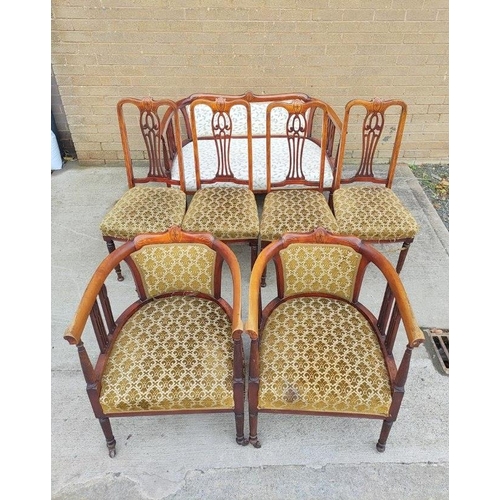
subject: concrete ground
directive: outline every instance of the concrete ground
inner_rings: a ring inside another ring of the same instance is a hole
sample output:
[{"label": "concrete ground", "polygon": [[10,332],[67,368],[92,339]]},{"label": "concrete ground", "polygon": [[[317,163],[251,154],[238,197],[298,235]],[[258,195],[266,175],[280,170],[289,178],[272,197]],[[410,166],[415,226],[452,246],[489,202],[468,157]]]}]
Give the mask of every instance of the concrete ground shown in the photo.
[{"label": "concrete ground", "polygon": [[[119,499],[123,500],[196,499],[375,499],[396,500],[449,499],[449,378],[439,370],[432,358],[432,351],[422,346],[414,352],[405,395],[399,417],[393,426],[384,454],[374,449],[382,424],[377,420],[261,414],[258,421],[262,449],[237,446],[234,440],[234,419],[232,414],[186,415],[155,417],[118,418],[111,420],[117,444],[117,457],[109,458],[99,423],[94,417],[88,400],[76,350],[63,339],[64,330],[71,321],[83,292],[95,268],[108,253],[99,231],[99,223],[107,211],[126,189],[126,177],[123,167],[81,167],[75,161],[52,173],[52,416],[51,467],[53,500]],[[421,328],[449,328],[449,263],[448,232],[408,167],[400,165],[394,189],[419,222],[421,229],[411,247],[401,276]],[[244,286],[249,278],[249,248],[235,245],[233,249],[240,260]],[[114,290],[133,291],[130,275],[125,272],[125,282],[112,284]],[[400,245],[377,246],[394,262]],[[274,281],[270,274],[265,294],[272,293]],[[243,314],[245,318],[247,293],[243,292]]]}]

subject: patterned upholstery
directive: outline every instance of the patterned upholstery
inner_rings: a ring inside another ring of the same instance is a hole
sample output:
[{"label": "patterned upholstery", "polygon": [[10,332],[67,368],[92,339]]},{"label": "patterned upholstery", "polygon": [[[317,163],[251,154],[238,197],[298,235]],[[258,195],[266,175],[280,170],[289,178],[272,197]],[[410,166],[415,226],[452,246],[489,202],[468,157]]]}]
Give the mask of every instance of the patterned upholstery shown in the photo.
[{"label": "patterned upholstery", "polygon": [[179,291],[194,291],[203,293],[213,296],[214,286],[213,282],[215,259],[216,255],[215,251],[202,244],[187,243],[178,243],[166,245],[149,245],[131,255],[136,264],[146,289],[146,294],[148,298],[157,296],[164,293]]},{"label": "patterned upholstery", "polygon": [[360,254],[349,247],[342,245],[320,244],[310,245],[296,243],[281,251],[281,255],[283,264],[285,288],[284,293],[285,297],[308,292],[333,294],[350,301],[352,300],[355,280],[361,258]]},{"label": "patterned upholstery", "polygon": [[316,297],[301,297],[288,300],[277,307],[271,314],[261,335],[259,408],[321,412],[338,412],[351,414],[388,416],[391,403],[391,385],[378,340],[366,318],[350,304],[339,300]]},{"label": "patterned upholstery", "polygon": [[[284,137],[271,139],[271,161],[272,183],[281,181],[287,176],[290,160],[290,154],[287,139]],[[266,138],[252,138],[253,175],[253,192],[264,192],[266,188]],[[321,148],[314,142],[306,139],[304,146],[302,167],[307,181],[317,181],[319,177],[319,168],[321,156]],[[248,169],[248,148],[246,140],[232,139],[231,144],[230,160],[232,170],[237,178],[246,178]],[[214,140],[203,140],[198,142],[198,152],[201,173],[208,178],[215,176],[217,161],[217,153]],[[193,143],[188,143],[183,148],[183,159],[186,190],[190,192],[196,191],[195,165]],[[333,178],[332,171],[327,163],[325,167],[324,187],[328,189],[332,186]],[[179,179],[178,161],[176,156],[172,166],[172,179]]]},{"label": "patterned upholstery", "polygon": [[334,216],[323,194],[313,190],[293,189],[285,189],[270,192],[265,196],[260,226],[260,233],[262,241],[272,241],[279,238],[286,232],[309,232],[320,226],[332,232],[337,232],[338,226]]},{"label": "patterned upholstery", "polygon": [[248,188],[230,187],[208,187],[199,190],[194,194],[182,223],[182,230],[193,232],[210,232],[217,238],[222,240],[257,239],[259,234],[259,219],[257,205],[254,194]]},{"label": "patterned upholstery", "polygon": [[[250,107],[251,111],[252,131],[252,136],[265,136],[266,132],[266,113],[269,102],[251,102]],[[211,126],[212,116],[212,111],[208,105],[197,105],[195,108],[195,118],[197,126],[197,132],[198,136],[212,136],[212,130]],[[244,105],[236,105],[231,108],[230,113],[232,124],[233,136],[247,136],[247,124],[246,119],[247,111]],[[288,117],[288,113],[282,108],[274,108],[271,114],[271,134],[284,134]],[[280,102],[288,103],[293,102],[290,100],[284,100]],[[190,105],[185,108],[189,111]]]},{"label": "patterned upholstery", "polygon": [[102,387],[99,399],[105,413],[136,412],[149,410],[216,409],[233,409],[232,365],[233,349],[231,321],[215,302],[187,295],[154,300],[147,303],[132,316],[121,331],[113,347],[102,378]]},{"label": "patterned upholstery", "polygon": [[100,229],[104,237],[108,237],[129,240],[142,233],[159,233],[167,231],[173,225],[180,225],[186,209],[186,196],[183,191],[173,188],[136,186],[128,190],[118,201],[105,216],[100,225]]},{"label": "patterned upholstery", "polygon": [[383,187],[343,187],[335,191],[333,195],[333,203],[335,215],[339,226],[339,233],[347,235],[353,235],[368,241],[392,241],[415,237],[419,229],[418,224],[410,212],[401,202],[391,189]]}]

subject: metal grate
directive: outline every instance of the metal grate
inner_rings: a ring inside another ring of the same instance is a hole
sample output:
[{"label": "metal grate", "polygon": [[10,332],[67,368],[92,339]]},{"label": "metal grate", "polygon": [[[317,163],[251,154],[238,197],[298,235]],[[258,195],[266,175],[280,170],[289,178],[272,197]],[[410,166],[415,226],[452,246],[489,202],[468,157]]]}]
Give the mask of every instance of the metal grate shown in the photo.
[{"label": "metal grate", "polygon": [[449,329],[431,328],[424,328],[423,330],[427,338],[426,344],[428,347],[433,360],[439,369],[445,374],[449,375]]}]

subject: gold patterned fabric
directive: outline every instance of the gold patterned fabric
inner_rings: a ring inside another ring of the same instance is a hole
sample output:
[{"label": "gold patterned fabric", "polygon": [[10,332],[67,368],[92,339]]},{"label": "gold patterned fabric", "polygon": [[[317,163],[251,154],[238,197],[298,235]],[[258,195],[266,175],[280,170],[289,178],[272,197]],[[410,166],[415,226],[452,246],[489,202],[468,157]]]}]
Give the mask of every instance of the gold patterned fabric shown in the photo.
[{"label": "gold patterned fabric", "polygon": [[232,187],[207,187],[197,191],[192,199],[182,222],[182,230],[193,232],[210,232],[217,238],[223,240],[248,239],[257,239],[259,232],[259,219],[257,205],[254,194],[248,188]]},{"label": "gold patterned fabric", "polygon": [[318,227],[322,227],[332,232],[337,232],[338,226],[334,216],[323,194],[317,191],[300,189],[284,189],[270,192],[265,196],[260,225],[260,232],[261,240],[269,242],[278,239],[287,232],[310,232]]},{"label": "gold patterned fabric", "polygon": [[113,238],[130,240],[139,234],[146,233],[159,233],[167,231],[172,225],[180,225],[186,209],[186,196],[184,192],[174,188],[141,186],[137,186],[128,190],[117,202],[106,215],[99,226],[103,235]]},{"label": "gold patterned fabric", "polygon": [[259,409],[272,409],[388,416],[391,403],[391,386],[377,337],[365,317],[353,306],[340,300],[316,297],[303,297],[291,299],[279,305],[270,315],[261,336]]},{"label": "gold patterned fabric", "polygon": [[121,331],[113,347],[104,371],[101,392],[99,399],[105,413],[136,412],[149,410],[218,409],[233,409],[232,368],[233,348],[231,322],[222,309],[214,302],[191,296],[173,296],[148,302],[130,318]]},{"label": "gold patterned fabric", "polygon": [[415,237],[419,229],[418,225],[412,214],[401,202],[391,189],[383,187],[354,187],[340,188],[334,192],[333,201],[335,216],[339,225],[340,234],[353,235],[367,241],[391,241]]},{"label": "gold patterned fabric", "polygon": [[181,243],[174,243],[166,245],[149,245],[132,254],[132,258],[138,268],[145,286],[147,297],[154,297],[164,293],[176,291],[192,291],[204,293],[213,296],[213,278],[216,252],[203,244]]},{"label": "gold patterned fabric", "polygon": [[311,244],[292,244],[280,252],[283,263],[285,290],[285,296],[310,292],[320,292],[332,294],[348,300],[352,300],[355,278],[362,256],[349,247],[343,245]]}]

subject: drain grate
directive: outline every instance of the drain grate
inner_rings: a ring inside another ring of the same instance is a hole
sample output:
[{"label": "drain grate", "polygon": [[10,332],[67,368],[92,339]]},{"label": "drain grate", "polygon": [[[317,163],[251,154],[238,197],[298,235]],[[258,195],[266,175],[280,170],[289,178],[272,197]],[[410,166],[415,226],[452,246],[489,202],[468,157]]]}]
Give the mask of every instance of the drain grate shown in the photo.
[{"label": "drain grate", "polygon": [[422,328],[423,331],[427,338],[426,344],[433,360],[439,370],[448,375],[449,375],[449,329],[433,328]]}]

